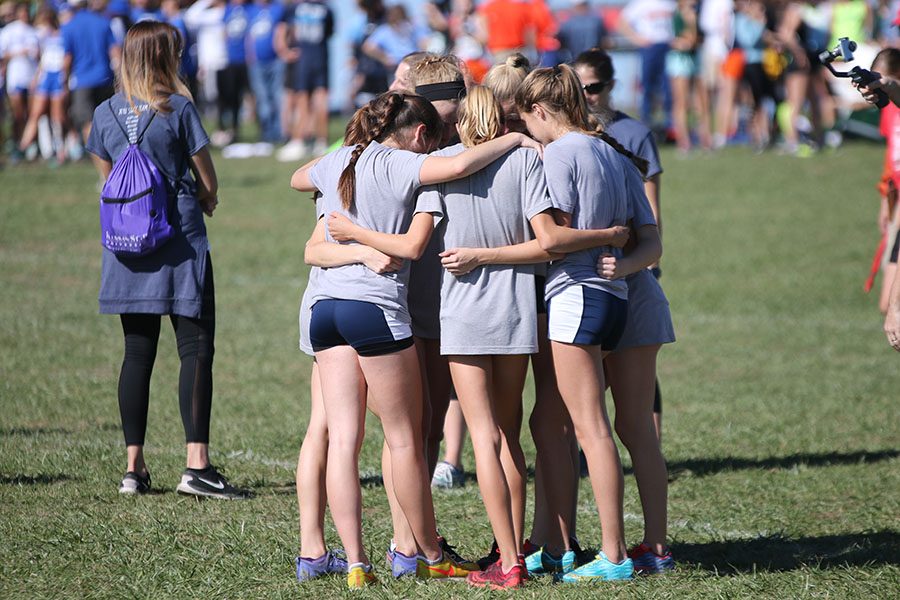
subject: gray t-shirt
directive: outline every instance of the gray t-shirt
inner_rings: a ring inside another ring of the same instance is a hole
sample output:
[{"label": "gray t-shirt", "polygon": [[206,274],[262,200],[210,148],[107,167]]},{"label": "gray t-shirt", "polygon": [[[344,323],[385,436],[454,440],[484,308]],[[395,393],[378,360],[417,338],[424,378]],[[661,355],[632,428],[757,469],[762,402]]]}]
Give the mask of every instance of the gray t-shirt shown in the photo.
[{"label": "gray t-shirt", "polygon": [[[323,157],[310,171],[310,179],[323,196],[317,204],[317,217],[326,216],[333,212],[342,213],[364,228],[384,233],[401,234],[407,231],[415,213],[426,212],[441,215],[442,209],[439,199],[432,196],[417,196],[420,169],[427,155],[391,148],[373,141],[362,153],[356,165],[356,197],[353,209],[348,212],[343,209],[338,191],[338,181],[350,158],[353,148],[345,146]],[[380,307],[401,323],[410,323],[407,300],[409,261],[405,261],[402,269],[393,273],[377,274],[362,264],[320,269],[312,302],[324,299],[346,299],[370,302]],[[335,241],[327,231],[326,240]]]},{"label": "gray t-shirt", "polygon": [[647,126],[623,113],[617,110],[614,120],[606,126],[605,131],[632,153],[648,161],[648,168],[647,179],[663,172],[660,162],[658,150],[652,132]]},{"label": "gray t-shirt", "polygon": [[[626,168],[621,156],[609,145],[596,137],[578,132],[570,132],[546,146],[544,153],[544,169],[552,206],[573,216],[571,226],[576,229],[603,229],[626,223],[629,203],[626,182]],[[570,285],[582,285],[606,292],[627,300],[627,283],[623,280],[609,280],[601,277],[597,271],[598,258],[605,252],[622,257],[621,249],[606,246],[570,253],[562,259],[551,263],[546,284],[546,296],[548,300]]]},{"label": "gray t-shirt", "polygon": [[[459,277],[443,271],[440,302],[441,354],[446,355],[530,354],[537,352],[537,337],[534,265],[486,265]],[[490,248],[523,243],[534,238],[528,221],[535,215],[551,208],[540,160],[536,151],[516,148],[480,171],[466,178],[423,189],[420,196],[440,197],[444,206],[443,247],[447,249],[458,247]],[[436,155],[453,156],[466,149],[459,144],[439,151]]]}]

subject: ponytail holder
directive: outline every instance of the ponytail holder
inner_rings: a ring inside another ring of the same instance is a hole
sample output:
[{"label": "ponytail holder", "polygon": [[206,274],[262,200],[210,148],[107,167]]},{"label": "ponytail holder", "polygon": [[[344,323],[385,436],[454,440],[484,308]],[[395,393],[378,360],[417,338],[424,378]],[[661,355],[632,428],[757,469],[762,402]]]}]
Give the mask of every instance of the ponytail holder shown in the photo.
[{"label": "ponytail holder", "polygon": [[430,102],[442,100],[459,100],[466,96],[466,88],[464,82],[458,81],[421,85],[415,87],[415,92]]}]

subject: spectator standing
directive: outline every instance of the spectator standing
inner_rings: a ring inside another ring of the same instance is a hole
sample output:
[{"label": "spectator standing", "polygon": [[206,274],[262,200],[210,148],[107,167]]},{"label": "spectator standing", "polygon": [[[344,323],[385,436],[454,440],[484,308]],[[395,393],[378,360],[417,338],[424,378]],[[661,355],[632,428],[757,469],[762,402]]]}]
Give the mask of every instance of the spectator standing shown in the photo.
[{"label": "spectator standing", "polygon": [[673,25],[673,14],[676,9],[676,2],[672,0],[631,0],[622,13],[620,21],[621,33],[639,49],[641,60],[641,80],[643,91],[640,115],[642,122],[652,127],[654,103],[656,99],[661,99],[665,118],[665,127],[669,127],[671,120],[671,91],[665,71],[665,59],[674,36]]},{"label": "spectator standing", "polygon": [[491,66],[487,59],[485,50],[486,34],[483,27],[483,22],[478,16],[474,0],[453,0],[453,10],[449,18],[450,34],[453,41],[452,53],[462,60],[474,82],[481,82]]},{"label": "spectator standing", "polygon": [[358,6],[361,13],[350,35],[355,65],[355,73],[348,105],[356,108],[364,105],[373,99],[378,94],[387,89],[389,82],[389,74],[384,65],[364,52],[363,47],[365,42],[375,30],[379,26],[384,22],[386,10],[382,0],[358,0]]},{"label": "spectator standing", "polygon": [[[198,74],[197,75],[202,99],[201,112],[206,112],[209,107],[217,101],[218,91],[216,74],[226,67],[228,61],[225,43],[224,13],[226,5],[224,0],[199,0],[186,9],[184,15],[185,25],[196,40]],[[218,142],[223,141],[223,133],[218,131],[212,134],[211,138]]]},{"label": "spectator standing", "polygon": [[544,0],[532,0],[532,6],[535,31],[535,44],[539,66],[555,67],[559,61],[558,56],[560,45],[558,38],[558,23],[552,11]]},{"label": "spectator standing", "polygon": [[708,110],[705,101],[705,94],[700,93],[693,85],[698,74],[697,51],[699,43],[699,35],[697,19],[696,0],[679,0],[673,19],[674,38],[669,52],[666,58],[666,69],[672,91],[673,107],[673,129],[677,145],[680,151],[687,152],[692,148],[691,134],[688,123],[688,116],[692,104],[696,114],[701,146],[709,149],[711,145]]},{"label": "spectator standing", "polygon": [[[30,21],[29,8],[27,4],[18,4],[15,9],[13,20],[0,31],[0,68],[6,71],[6,90],[12,115],[12,134],[14,140],[21,140],[28,118],[28,107],[29,91],[35,75],[40,50],[38,37]],[[22,156],[18,150],[14,150],[12,160],[17,162]]]},{"label": "spectator standing", "polygon": [[486,45],[494,63],[503,63],[507,57],[518,52],[534,58],[536,43],[536,29],[534,19],[535,13],[531,4],[528,0],[489,0],[479,7],[478,12],[484,22],[484,27],[487,33],[487,40]]},{"label": "spectator standing", "polygon": [[119,47],[116,43],[108,19],[97,13],[86,9],[86,0],[70,0],[69,4],[74,10],[72,17],[62,28],[62,32],[65,55],[63,69],[63,83],[70,91],[70,116],[73,126],[80,131],[86,141],[90,133],[94,108],[114,94],[112,64],[118,64],[120,53]]},{"label": "spectator standing", "polygon": [[763,67],[764,50],[771,43],[775,42],[774,33],[767,28],[767,19],[765,5],[759,0],[745,0],[735,16],[735,33],[736,45],[743,50],[745,61],[743,76],[751,91],[753,99],[753,114],[750,124],[751,140],[759,151],[768,146],[770,134],[769,119],[766,102],[774,102],[775,91],[773,82],[767,75]]},{"label": "spectator standing", "polygon": [[723,65],[732,48],[734,35],[733,30],[734,4],[733,0],[703,0],[700,7],[698,24],[702,41],[700,52],[700,74],[701,92],[705,97],[707,106],[714,107],[715,117],[715,132],[713,136],[713,147],[724,146],[731,120],[731,115],[737,82],[723,77]]},{"label": "spectator standing", "polygon": [[213,143],[219,145],[227,145],[239,137],[240,114],[244,96],[249,86],[247,63],[246,40],[250,23],[256,8],[245,0],[231,0],[226,6],[223,15],[227,65],[216,74],[216,83],[218,91],[219,127],[225,134],[219,139],[214,138]]},{"label": "spectator standing", "polygon": [[406,10],[403,5],[393,5],[386,10],[386,22],[375,29],[363,45],[363,52],[381,63],[389,73],[394,71],[401,60],[409,54],[424,49],[425,35],[409,20]]},{"label": "spectator standing", "polygon": [[257,116],[262,140],[271,143],[280,143],[283,139],[280,115],[284,77],[285,64],[276,52],[275,35],[278,24],[283,20],[284,8],[280,2],[269,0],[257,0],[257,9],[250,22],[248,46],[248,67],[250,84],[255,99]]},{"label": "spectator standing", "polygon": [[287,7],[284,18],[288,26],[283,31],[290,41],[288,55],[290,68],[289,87],[292,91],[293,111],[285,128],[290,128],[290,141],[280,149],[277,158],[284,162],[295,162],[307,154],[321,155],[327,151],[328,115],[328,74],[329,56],[328,43],[334,31],[334,19],[332,11],[325,2],[318,0],[303,0]]},{"label": "spectator standing", "polygon": [[560,24],[558,36],[561,45],[559,58],[563,61],[570,62],[583,52],[597,46],[602,48],[607,46],[607,32],[602,18],[593,10],[589,0],[576,0],[568,19]]}]

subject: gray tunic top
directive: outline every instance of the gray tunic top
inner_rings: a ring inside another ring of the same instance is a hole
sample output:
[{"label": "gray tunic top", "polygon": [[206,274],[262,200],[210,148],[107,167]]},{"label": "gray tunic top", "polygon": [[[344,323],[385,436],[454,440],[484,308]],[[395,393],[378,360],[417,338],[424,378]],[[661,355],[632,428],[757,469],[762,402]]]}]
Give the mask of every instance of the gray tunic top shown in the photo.
[{"label": "gray tunic top", "polygon": [[[570,132],[546,146],[544,153],[544,169],[552,206],[572,215],[572,227],[578,229],[604,229],[616,225],[624,225],[627,217],[628,199],[625,183],[626,167],[618,153],[609,145],[596,137],[577,132]],[[621,257],[621,249],[610,247],[599,247],[567,254],[563,259],[550,263],[545,295],[548,300],[569,286],[582,285],[604,291],[627,300],[627,283],[623,280],[610,280],[600,277],[597,271],[598,258],[606,252]]]},{"label": "gray tunic top", "polygon": [[[486,265],[459,277],[443,271],[440,300],[441,354],[448,355],[528,354],[537,352],[537,337],[534,265]],[[529,225],[530,218],[551,207],[539,157],[533,150],[516,148],[470,177],[427,188],[419,195],[441,197],[444,207],[443,247],[447,249],[458,247],[490,248],[523,243],[534,238]],[[438,151],[438,155],[453,156],[466,149],[461,144]]]},{"label": "gray tunic top", "polygon": [[[209,140],[194,105],[184,96],[172,95],[169,100],[173,112],[157,114],[146,131],[139,147],[163,172],[170,193],[169,220],[175,232],[173,238],[155,252],[142,257],[122,259],[103,247],[99,304],[101,313],[114,314],[128,313],[175,314],[193,318],[200,317],[203,285],[209,247],[202,209],[197,199],[195,182],[190,170],[190,158],[208,144]],[[88,151],[104,160],[114,163],[130,144],[110,113],[109,105],[133,140],[151,117],[147,103],[137,103],[140,114],[136,116],[122,94],[117,94],[95,109],[92,129],[86,147]]]},{"label": "gray tunic top", "polygon": [[[343,147],[323,157],[310,171],[310,179],[323,196],[317,204],[318,217],[326,216],[332,212],[340,212],[364,228],[385,233],[400,234],[407,231],[415,213],[426,211],[441,216],[442,208],[438,198],[429,196],[417,196],[416,191],[420,184],[419,174],[422,163],[427,159],[427,155],[391,148],[373,141],[362,153],[356,165],[356,195],[354,207],[350,212],[343,210],[338,190],[339,177],[349,162],[353,147]],[[325,299],[348,299],[373,303],[401,323],[411,323],[407,305],[407,292],[410,267],[406,260],[403,267],[397,272],[378,274],[361,264],[321,269],[317,277],[312,303]],[[334,241],[328,231],[325,238]]]}]

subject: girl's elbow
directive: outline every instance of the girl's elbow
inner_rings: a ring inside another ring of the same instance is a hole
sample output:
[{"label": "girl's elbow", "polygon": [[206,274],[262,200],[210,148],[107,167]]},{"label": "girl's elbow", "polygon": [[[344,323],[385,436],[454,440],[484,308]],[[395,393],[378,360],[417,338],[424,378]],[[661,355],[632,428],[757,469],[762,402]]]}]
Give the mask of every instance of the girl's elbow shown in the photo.
[{"label": "girl's elbow", "polygon": [[540,246],[543,251],[550,254],[558,254],[560,251],[559,244],[553,235],[538,235],[537,239]]}]

